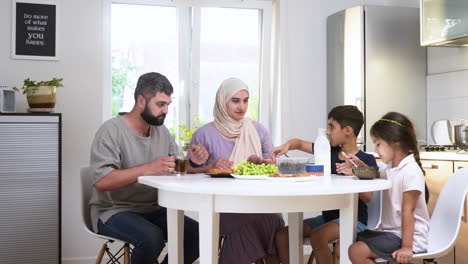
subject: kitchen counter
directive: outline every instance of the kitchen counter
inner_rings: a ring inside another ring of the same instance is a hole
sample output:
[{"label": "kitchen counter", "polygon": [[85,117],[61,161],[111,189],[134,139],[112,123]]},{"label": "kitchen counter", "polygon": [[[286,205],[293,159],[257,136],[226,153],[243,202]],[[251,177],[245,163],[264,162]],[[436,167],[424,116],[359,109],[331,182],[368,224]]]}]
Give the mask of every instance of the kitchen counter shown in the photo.
[{"label": "kitchen counter", "polygon": [[[460,161],[468,161],[468,152],[464,152],[464,154],[457,153],[456,151],[448,151],[440,152],[442,151],[436,152],[437,151],[431,152],[427,152],[423,151],[425,152],[420,152],[420,157],[421,159],[430,160],[439,160]],[[377,158],[380,156],[377,153],[373,152],[366,152],[373,155]]]}]

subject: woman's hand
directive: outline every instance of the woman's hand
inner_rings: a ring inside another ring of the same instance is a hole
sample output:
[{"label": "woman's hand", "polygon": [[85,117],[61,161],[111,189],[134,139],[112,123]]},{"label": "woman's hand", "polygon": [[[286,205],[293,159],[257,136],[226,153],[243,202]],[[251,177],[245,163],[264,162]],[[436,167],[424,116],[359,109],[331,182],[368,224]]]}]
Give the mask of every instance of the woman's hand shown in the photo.
[{"label": "woman's hand", "polygon": [[248,157],[247,161],[248,161],[255,164],[263,164],[261,163],[268,164],[272,164],[272,159],[265,159],[261,157],[259,157],[255,155],[252,155]]},{"label": "woman's hand", "polygon": [[392,253],[392,257],[399,263],[409,263],[411,260],[413,255],[412,248],[407,247],[403,247],[399,249]]},{"label": "woman's hand", "polygon": [[231,169],[234,164],[233,163],[233,162],[226,158],[219,158],[216,162],[212,164],[212,168],[210,169]]},{"label": "woman's hand", "polygon": [[204,163],[208,160],[209,156],[209,154],[205,147],[203,145],[199,144],[196,145],[192,144],[189,149],[189,154],[190,160],[194,163],[198,165],[200,165]]},{"label": "woman's hand", "polygon": [[288,152],[290,147],[289,143],[286,143],[282,145],[277,147],[273,148],[270,154],[270,156],[273,160],[278,156],[280,156]]},{"label": "woman's hand", "polygon": [[261,157],[259,157],[255,155],[252,155],[248,157],[247,161],[248,161],[255,164],[261,164],[263,162],[263,158]]}]

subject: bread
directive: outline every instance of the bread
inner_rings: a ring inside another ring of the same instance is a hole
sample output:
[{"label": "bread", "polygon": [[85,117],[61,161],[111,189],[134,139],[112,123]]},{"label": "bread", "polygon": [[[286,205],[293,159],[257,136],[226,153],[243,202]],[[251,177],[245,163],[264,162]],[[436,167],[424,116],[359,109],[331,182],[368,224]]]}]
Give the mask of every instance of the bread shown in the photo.
[{"label": "bread", "polygon": [[210,171],[209,169],[209,174],[213,175],[220,174],[230,174],[234,173],[234,170],[232,169],[211,169]]}]

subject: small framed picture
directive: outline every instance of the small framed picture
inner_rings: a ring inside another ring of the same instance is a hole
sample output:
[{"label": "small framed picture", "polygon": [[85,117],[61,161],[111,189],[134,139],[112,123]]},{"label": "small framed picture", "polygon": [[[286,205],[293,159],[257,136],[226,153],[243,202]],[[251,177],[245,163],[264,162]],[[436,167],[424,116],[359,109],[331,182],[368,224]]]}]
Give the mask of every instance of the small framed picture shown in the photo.
[{"label": "small framed picture", "polygon": [[58,39],[57,35],[58,29],[58,0],[12,0],[12,42],[11,44],[12,58],[17,59],[48,60],[58,60]]}]

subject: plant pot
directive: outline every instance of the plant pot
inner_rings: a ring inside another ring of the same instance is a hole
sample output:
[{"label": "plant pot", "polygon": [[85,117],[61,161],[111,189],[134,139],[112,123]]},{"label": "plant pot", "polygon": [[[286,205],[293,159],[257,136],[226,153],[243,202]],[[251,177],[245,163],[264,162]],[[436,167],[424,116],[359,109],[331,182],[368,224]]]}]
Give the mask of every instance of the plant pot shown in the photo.
[{"label": "plant pot", "polygon": [[55,107],[56,99],[56,86],[36,86],[34,87],[28,87],[26,91],[27,99],[30,108],[53,108]]},{"label": "plant pot", "polygon": [[190,145],[190,143],[188,142],[182,142],[181,144],[182,148],[181,146],[182,151],[188,152]]}]

